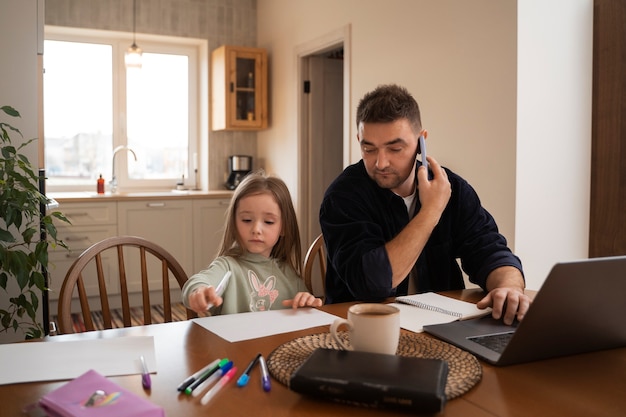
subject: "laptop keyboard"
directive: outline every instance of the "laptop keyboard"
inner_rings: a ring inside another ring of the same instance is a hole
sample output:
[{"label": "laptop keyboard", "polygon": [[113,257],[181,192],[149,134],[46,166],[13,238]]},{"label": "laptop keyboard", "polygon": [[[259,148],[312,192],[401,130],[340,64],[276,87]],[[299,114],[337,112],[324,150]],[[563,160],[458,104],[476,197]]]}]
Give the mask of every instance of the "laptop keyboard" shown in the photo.
[{"label": "laptop keyboard", "polygon": [[506,333],[501,333],[481,336],[469,337],[468,340],[472,341],[481,345],[498,353],[502,353],[512,337],[515,332],[508,332]]}]

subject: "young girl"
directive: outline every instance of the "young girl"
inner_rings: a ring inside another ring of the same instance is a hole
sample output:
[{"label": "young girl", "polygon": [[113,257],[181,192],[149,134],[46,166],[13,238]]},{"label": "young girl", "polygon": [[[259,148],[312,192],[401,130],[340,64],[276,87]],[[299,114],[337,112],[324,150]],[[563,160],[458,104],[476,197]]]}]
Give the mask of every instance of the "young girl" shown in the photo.
[{"label": "young girl", "polygon": [[[308,292],[301,276],[301,246],[297,221],[290,194],[284,182],[278,178],[266,176],[262,173],[250,173],[236,188],[228,210],[222,244],[217,258],[204,270],[192,276],[183,287],[183,304],[197,313],[224,314],[308,306],[319,307],[323,302]],[[229,282],[222,297],[218,296],[215,289],[228,270],[231,274]]]}]

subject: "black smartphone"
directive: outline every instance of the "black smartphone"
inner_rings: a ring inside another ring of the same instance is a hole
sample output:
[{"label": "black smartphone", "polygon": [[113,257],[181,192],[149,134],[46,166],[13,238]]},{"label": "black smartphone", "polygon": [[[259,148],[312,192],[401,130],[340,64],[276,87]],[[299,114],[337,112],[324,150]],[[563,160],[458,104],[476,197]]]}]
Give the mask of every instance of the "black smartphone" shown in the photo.
[{"label": "black smartphone", "polygon": [[420,151],[421,157],[421,163],[427,170],[428,172],[428,166],[426,150],[424,135],[420,135],[419,140]]}]

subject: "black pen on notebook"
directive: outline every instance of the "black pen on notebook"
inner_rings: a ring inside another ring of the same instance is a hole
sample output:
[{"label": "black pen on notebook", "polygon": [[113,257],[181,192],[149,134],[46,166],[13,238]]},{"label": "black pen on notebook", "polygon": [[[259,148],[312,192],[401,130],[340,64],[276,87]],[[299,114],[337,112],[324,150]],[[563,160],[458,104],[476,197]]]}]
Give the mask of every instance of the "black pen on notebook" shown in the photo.
[{"label": "black pen on notebook", "polygon": [[149,372],[146,364],[143,355],[140,355],[140,360],[142,368],[142,385],[144,389],[150,389],[151,387],[151,380]]},{"label": "black pen on notebook", "polygon": [[[231,275],[231,271],[227,271],[218,285],[215,290],[217,295],[221,297],[223,294],[228,284]],[[207,311],[214,306],[212,303],[209,303],[207,307]]]}]

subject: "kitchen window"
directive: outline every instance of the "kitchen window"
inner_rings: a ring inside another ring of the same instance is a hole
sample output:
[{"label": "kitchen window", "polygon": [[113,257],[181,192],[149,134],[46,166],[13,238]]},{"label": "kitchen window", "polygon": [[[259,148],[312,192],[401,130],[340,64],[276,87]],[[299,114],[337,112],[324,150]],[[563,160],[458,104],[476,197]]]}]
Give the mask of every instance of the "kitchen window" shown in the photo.
[{"label": "kitchen window", "polygon": [[[186,187],[195,188],[198,167],[198,148],[202,130],[200,114],[207,114],[201,107],[207,100],[200,98],[207,85],[206,54],[206,41],[195,39],[151,36],[143,38],[137,35],[136,42],[143,49],[142,69],[125,68],[124,55],[132,41],[132,34],[69,28],[47,27],[44,45],[43,111],[44,117],[44,149],[48,191],[94,191],[97,178],[102,174],[108,184],[115,174],[119,191],[171,189],[183,180]],[[114,150],[121,146],[127,147],[113,155]]]}]

